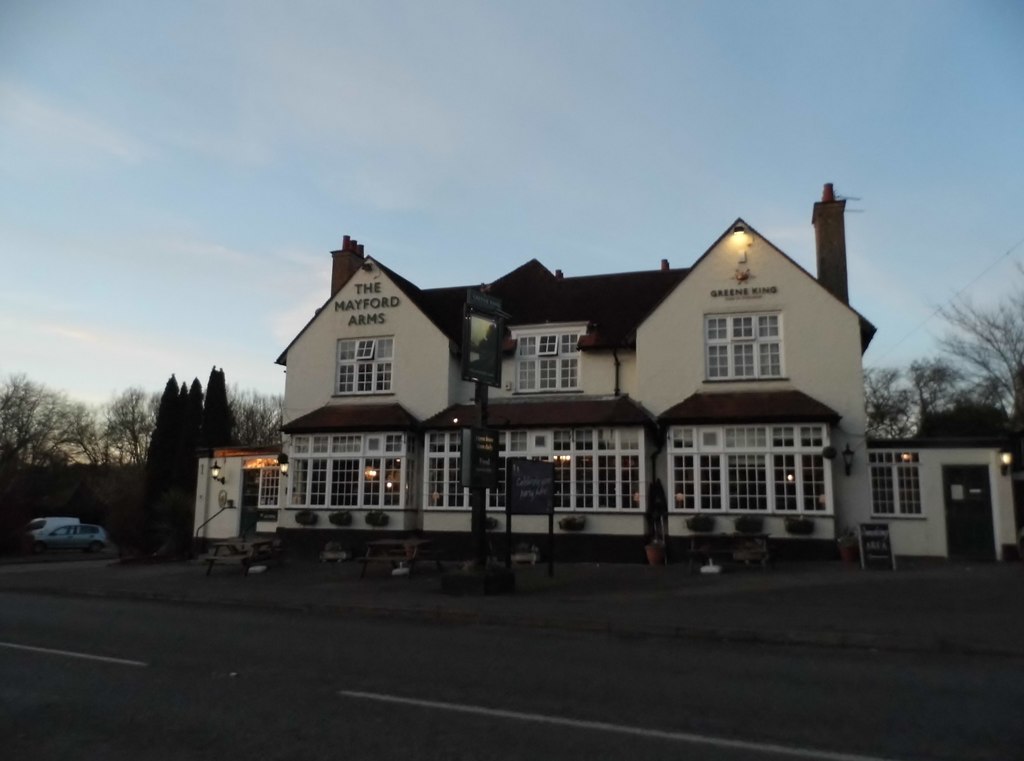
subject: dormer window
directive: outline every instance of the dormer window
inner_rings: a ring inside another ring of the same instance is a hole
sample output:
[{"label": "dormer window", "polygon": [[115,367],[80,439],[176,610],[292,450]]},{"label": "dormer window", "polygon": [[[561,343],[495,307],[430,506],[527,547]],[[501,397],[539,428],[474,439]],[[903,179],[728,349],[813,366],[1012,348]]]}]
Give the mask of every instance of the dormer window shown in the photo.
[{"label": "dormer window", "polygon": [[579,388],[579,351],[577,346],[582,328],[574,329],[516,332],[514,336],[517,340],[516,365],[517,391],[527,393],[572,390]]}]

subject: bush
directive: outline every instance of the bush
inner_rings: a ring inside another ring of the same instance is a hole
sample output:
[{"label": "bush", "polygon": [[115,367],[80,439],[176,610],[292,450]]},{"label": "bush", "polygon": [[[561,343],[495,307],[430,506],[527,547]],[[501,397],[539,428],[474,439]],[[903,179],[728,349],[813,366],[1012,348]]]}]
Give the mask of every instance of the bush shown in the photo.
[{"label": "bush", "polygon": [[785,526],[786,530],[789,534],[805,536],[813,533],[814,529],[814,522],[811,518],[804,516],[787,516],[785,519]]},{"label": "bush", "polygon": [[763,526],[763,519],[761,516],[747,515],[742,515],[734,518],[734,527],[737,532],[742,533],[761,533]]},{"label": "bush", "polygon": [[375,527],[381,527],[386,526],[389,522],[389,515],[385,512],[381,510],[372,510],[365,515],[365,522],[369,525]]},{"label": "bush", "polygon": [[352,522],[352,516],[350,512],[346,510],[332,511],[328,516],[328,519],[331,524],[337,526],[349,526]]},{"label": "bush", "polygon": [[715,517],[710,515],[698,514],[686,518],[685,523],[688,528],[694,532],[709,532],[713,530],[715,523]]},{"label": "bush", "polygon": [[169,490],[159,497],[154,507],[154,534],[156,555],[166,557],[181,557],[187,555],[191,547],[194,521],[194,501],[188,493],[178,490]]},{"label": "bush", "polygon": [[582,531],[585,526],[585,516],[577,515],[568,515],[559,519],[558,524],[561,530],[566,531]]},{"label": "bush", "polygon": [[301,510],[296,513],[294,517],[297,524],[305,526],[311,526],[316,524],[318,520],[318,514],[310,510]]}]

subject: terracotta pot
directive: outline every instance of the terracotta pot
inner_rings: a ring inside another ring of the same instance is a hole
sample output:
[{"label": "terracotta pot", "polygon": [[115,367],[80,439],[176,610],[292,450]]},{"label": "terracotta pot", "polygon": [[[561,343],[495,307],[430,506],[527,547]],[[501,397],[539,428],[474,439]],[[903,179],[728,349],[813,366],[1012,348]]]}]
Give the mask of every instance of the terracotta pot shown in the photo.
[{"label": "terracotta pot", "polygon": [[652,543],[645,546],[648,561],[650,565],[663,565],[665,562],[665,548],[663,544],[656,544]]},{"label": "terracotta pot", "polygon": [[845,563],[857,563],[859,560],[859,549],[857,545],[851,544],[846,545],[840,545],[838,546],[840,557]]}]

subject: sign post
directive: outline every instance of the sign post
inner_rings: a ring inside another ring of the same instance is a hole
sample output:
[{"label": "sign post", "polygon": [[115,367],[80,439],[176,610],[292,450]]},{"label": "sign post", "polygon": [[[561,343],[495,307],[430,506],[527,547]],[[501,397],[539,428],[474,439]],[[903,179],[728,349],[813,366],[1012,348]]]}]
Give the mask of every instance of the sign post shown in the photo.
[{"label": "sign post", "polygon": [[860,523],[859,528],[859,534],[861,565],[862,569],[879,568],[896,570],[896,562],[891,543],[888,524],[882,523]]},{"label": "sign post", "polygon": [[532,461],[521,458],[509,459],[507,483],[506,518],[506,567],[511,568],[511,515],[519,514],[548,515],[548,575],[553,577],[553,517],[554,467],[553,463]]}]

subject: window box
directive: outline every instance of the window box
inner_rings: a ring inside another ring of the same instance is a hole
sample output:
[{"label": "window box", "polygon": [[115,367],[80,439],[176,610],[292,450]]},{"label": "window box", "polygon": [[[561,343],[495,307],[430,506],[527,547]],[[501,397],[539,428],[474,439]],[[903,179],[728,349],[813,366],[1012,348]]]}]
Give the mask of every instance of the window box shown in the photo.
[{"label": "window box", "polygon": [[560,517],[558,524],[560,529],[567,532],[578,532],[584,529],[586,520],[585,516],[579,515],[567,515],[561,518]]},{"label": "window box", "polygon": [[492,516],[487,516],[485,519],[485,528],[489,531],[496,530],[500,529],[501,525],[500,521],[496,517]]},{"label": "window box", "polygon": [[804,536],[811,535],[814,531],[814,522],[811,518],[803,516],[787,516],[784,522],[787,533],[794,535]]},{"label": "window box", "polygon": [[763,517],[752,515],[741,515],[734,518],[734,528],[736,532],[749,534],[760,533],[763,528]]},{"label": "window box", "polygon": [[381,527],[386,526],[389,522],[389,514],[380,510],[372,510],[367,513],[364,519],[367,525],[375,527]]},{"label": "window box", "polygon": [[705,533],[710,532],[714,529],[715,523],[715,516],[699,514],[686,518],[685,523],[689,530],[696,533]]},{"label": "window box", "polygon": [[352,516],[350,512],[346,510],[332,511],[328,516],[328,519],[331,524],[337,526],[349,526],[352,522]]},{"label": "window box", "polygon": [[318,520],[318,514],[310,510],[301,510],[296,512],[294,517],[297,524],[304,526],[311,526],[316,524]]}]

